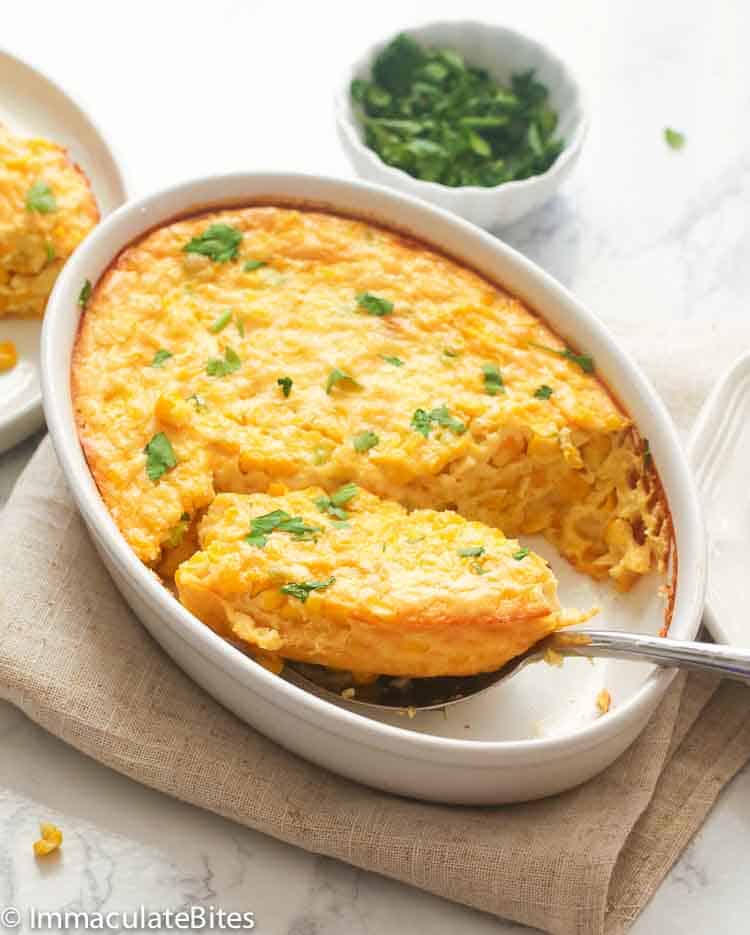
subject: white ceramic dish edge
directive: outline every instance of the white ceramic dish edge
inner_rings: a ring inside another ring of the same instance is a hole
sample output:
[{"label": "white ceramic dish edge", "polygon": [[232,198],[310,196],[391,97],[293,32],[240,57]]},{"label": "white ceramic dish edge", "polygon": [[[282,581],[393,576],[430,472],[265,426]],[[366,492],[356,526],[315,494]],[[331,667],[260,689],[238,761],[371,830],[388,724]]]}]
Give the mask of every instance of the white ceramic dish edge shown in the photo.
[{"label": "white ceramic dish edge", "polygon": [[418,734],[385,725],[323,701],[274,676],[231,647],[189,614],[136,558],[123,539],[100,498],[78,442],[70,395],[69,366],[80,314],[75,300],[85,278],[96,281],[122,247],[158,223],[195,211],[258,201],[284,200],[324,206],[408,231],[483,272],[545,313],[544,318],[575,345],[589,350],[648,439],[671,502],[680,556],[680,570],[671,632],[676,638],[691,639],[697,631],[703,607],[706,572],[706,550],[703,523],[694,484],[669,415],[649,384],[598,320],[554,280],[515,251],[463,221],[412,198],[362,183],[319,177],[258,172],[191,181],[125,205],[104,221],[66,266],[53,291],[42,337],[43,389],[45,412],[55,448],[79,509],[106,564],[126,598],[152,634],[193,678],[241,717],[293,751],[358,781],[418,798],[475,804],[526,800],[552,794],[582,782],[609,765],[633,741],[648,720],[674,675],[669,670],[655,670],[641,688],[613,712],[568,736],[505,742],[462,741]]},{"label": "white ceramic dish edge", "polygon": [[[517,221],[549,200],[571,172],[578,157],[588,130],[587,106],[582,86],[570,66],[538,41],[507,27],[472,21],[440,21],[402,29],[407,34],[427,45],[454,47],[470,60],[496,72],[481,53],[491,44],[501,64],[513,63],[511,69],[534,67],[552,90],[553,100],[558,98],[562,134],[566,141],[564,149],[549,169],[542,174],[492,187],[467,186],[453,188],[415,178],[403,171],[388,165],[364,143],[361,128],[353,113],[349,89],[352,78],[368,76],[375,56],[399,31],[391,30],[388,35],[375,43],[347,69],[335,95],[335,115],[340,141],[360,177],[424,199],[485,228],[503,227]],[[496,77],[503,79],[508,77],[498,73]]]}]

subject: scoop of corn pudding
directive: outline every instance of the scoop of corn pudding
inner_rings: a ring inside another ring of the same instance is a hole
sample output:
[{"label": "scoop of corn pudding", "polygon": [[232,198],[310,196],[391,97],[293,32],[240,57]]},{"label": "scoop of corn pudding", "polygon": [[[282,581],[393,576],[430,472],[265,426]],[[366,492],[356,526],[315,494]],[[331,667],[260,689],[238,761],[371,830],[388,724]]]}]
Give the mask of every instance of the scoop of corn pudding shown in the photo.
[{"label": "scoop of corn pudding", "polygon": [[576,611],[561,612],[554,578],[545,561],[495,529],[465,519],[453,511],[415,510],[409,514],[403,507],[348,484],[329,495],[320,487],[280,494],[218,494],[198,526],[199,550],[177,568],[175,581],[179,598],[188,609],[219,633],[242,643],[268,662],[272,658],[312,662],[333,668],[398,676],[462,675],[494,670],[558,627],[586,618]]},{"label": "scoop of corn pudding", "polygon": [[99,219],[98,209],[84,173],[69,158],[63,147],[43,139],[28,139],[13,135],[0,125],[0,316],[41,317],[54,282],[66,260]]}]

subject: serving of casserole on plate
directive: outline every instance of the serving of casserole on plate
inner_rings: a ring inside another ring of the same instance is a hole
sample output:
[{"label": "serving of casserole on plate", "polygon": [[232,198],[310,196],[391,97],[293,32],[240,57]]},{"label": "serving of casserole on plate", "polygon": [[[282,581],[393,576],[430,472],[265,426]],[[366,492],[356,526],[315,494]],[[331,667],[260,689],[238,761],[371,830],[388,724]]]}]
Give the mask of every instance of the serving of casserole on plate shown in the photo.
[{"label": "serving of casserole on plate", "polygon": [[[596,707],[603,669],[567,661],[561,673],[547,668],[462,707],[458,722],[438,727],[439,714],[396,727],[398,717],[366,718],[306,694],[278,676],[287,658],[351,672],[354,683],[381,674],[400,676],[462,675],[493,670],[553,629],[583,619],[598,605],[602,624],[659,632],[672,621],[672,635],[691,637],[698,622],[703,584],[702,529],[688,472],[661,404],[597,322],[533,265],[472,227],[418,202],[363,185],[295,176],[236,176],[183,186],[124,209],[94,234],[56,287],[44,347],[56,343],[68,363],[51,371],[45,396],[54,441],[93,537],[121,588],[151,631],[194,677],[236,711],[287,745],[343,773],[410,794],[464,801],[497,801],[543,794],[580,780],[605,765],[632,740],[671,677],[643,666],[602,665],[615,703],[605,718]],[[525,781],[480,775],[490,764],[520,765],[532,751]],[[421,771],[428,761],[453,773],[426,788]],[[386,751],[415,762],[397,777],[388,771]],[[351,743],[379,752],[380,758],[344,756]],[[677,578],[677,550],[692,576]]]}]

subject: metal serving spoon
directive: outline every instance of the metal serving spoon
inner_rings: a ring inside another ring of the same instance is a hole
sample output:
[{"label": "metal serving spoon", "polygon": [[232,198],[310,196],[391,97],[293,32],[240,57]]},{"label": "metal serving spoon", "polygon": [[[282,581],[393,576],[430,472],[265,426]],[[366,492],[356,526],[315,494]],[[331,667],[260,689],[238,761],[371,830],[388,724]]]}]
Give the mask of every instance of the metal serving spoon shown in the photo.
[{"label": "metal serving spoon", "polygon": [[717,644],[683,641],[619,631],[580,629],[555,633],[542,640],[495,672],[466,677],[398,678],[381,676],[374,682],[352,688],[351,678],[317,666],[295,663],[287,665],[283,674],[290,681],[322,698],[339,701],[344,698],[351,703],[377,709],[412,711],[444,708],[482,693],[497,684],[512,677],[529,663],[541,660],[550,651],[563,656],[611,657],[636,661],[648,661],[659,665],[710,672],[750,684],[750,651]]}]

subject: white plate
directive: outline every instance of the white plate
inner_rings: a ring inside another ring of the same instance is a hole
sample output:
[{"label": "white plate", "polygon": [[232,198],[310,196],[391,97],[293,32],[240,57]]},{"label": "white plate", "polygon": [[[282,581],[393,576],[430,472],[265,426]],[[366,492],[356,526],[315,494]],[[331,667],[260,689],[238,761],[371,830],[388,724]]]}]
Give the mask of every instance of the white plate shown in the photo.
[{"label": "white plate", "polygon": [[750,353],[739,359],[715,388],[704,405],[690,439],[689,452],[707,516],[709,548],[708,600],[711,610],[703,617],[713,637],[720,642],[741,646],[750,646],[750,575],[747,568],[747,545],[750,534],[750,486],[747,479],[750,466]]},{"label": "white plate", "polygon": [[[126,200],[126,186],[120,169],[110,146],[82,108],[39,70],[0,49],[0,122],[19,135],[45,137],[68,148],[72,160],[79,164],[89,178],[102,218]],[[39,427],[43,421],[39,372],[39,343],[41,328],[41,320],[24,321],[0,318],[0,340],[12,340],[19,351],[19,364],[11,370],[0,374],[0,452],[8,449]]]}]

